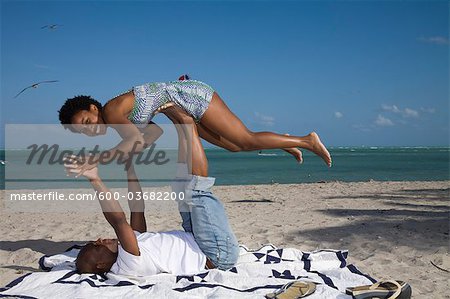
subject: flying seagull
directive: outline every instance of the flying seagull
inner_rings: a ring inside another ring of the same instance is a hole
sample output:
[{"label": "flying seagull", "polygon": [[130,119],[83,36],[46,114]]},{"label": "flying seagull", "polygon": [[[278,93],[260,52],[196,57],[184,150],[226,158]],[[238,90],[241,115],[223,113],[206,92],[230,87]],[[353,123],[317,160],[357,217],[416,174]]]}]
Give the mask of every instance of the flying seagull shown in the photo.
[{"label": "flying seagull", "polygon": [[41,29],[43,29],[47,28],[53,30],[57,29],[57,27],[60,27],[64,25],[54,24],[50,24],[52,25],[46,25],[41,27]]},{"label": "flying seagull", "polygon": [[25,88],[18,93],[14,98],[16,98],[22,93],[26,90],[30,88],[36,88],[42,83],[47,83],[60,82],[57,80],[50,80],[46,81],[42,81],[37,83],[35,83]]}]

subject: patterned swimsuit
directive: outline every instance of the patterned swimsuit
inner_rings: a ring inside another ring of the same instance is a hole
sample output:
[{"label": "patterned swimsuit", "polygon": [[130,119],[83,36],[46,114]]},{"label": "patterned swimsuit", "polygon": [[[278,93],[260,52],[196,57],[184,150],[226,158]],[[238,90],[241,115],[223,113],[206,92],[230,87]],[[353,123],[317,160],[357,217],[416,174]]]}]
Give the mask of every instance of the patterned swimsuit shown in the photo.
[{"label": "patterned swimsuit", "polygon": [[214,91],[210,86],[202,82],[194,80],[185,80],[183,81],[175,81],[167,83],[147,83],[143,85],[137,86],[132,89],[135,97],[135,101],[133,109],[128,118],[133,124],[148,124],[157,112],[158,108],[170,102],[174,103],[185,110],[189,114],[193,117],[196,122],[199,122],[201,118],[207,109],[213,95]]}]

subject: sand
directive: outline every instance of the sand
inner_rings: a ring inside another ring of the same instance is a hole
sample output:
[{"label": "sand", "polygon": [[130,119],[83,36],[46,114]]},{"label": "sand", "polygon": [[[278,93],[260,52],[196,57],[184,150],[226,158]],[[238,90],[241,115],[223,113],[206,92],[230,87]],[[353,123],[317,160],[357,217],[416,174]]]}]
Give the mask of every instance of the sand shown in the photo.
[{"label": "sand", "polygon": [[[449,245],[449,199],[450,181],[430,182],[379,182],[372,181],[353,183],[331,182],[326,183],[231,186],[219,186],[214,188],[214,192],[225,204],[231,224],[240,242],[251,248],[258,248],[261,244],[271,243],[280,247],[295,247],[305,251],[328,248],[349,250],[349,262],[354,264],[362,271],[377,279],[390,278],[409,282],[413,289],[413,298],[448,298],[450,274],[442,269],[450,270]],[[0,245],[0,285],[4,286],[10,281],[26,273],[38,270],[38,259],[43,255],[61,252],[73,244],[104,237],[114,237],[114,234],[101,213],[93,209],[75,212],[50,213],[12,212],[2,207],[0,214],[0,227],[2,234]],[[165,205],[148,202],[146,215],[149,230],[156,231],[180,229],[180,220],[176,210]]]}]

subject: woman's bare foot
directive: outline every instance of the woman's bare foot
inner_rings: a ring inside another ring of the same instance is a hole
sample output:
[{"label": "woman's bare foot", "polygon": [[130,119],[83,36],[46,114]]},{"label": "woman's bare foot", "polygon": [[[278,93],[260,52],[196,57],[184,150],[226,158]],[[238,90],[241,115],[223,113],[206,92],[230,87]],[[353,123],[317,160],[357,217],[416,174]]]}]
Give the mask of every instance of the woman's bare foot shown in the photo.
[{"label": "woman's bare foot", "polygon": [[295,158],[299,163],[303,163],[302,154],[302,153],[299,149],[295,148],[284,148],[283,150],[290,154],[294,156]]},{"label": "woman's bare foot", "polygon": [[318,135],[314,132],[312,132],[306,137],[309,137],[310,148],[307,148],[323,159],[328,166],[329,167],[331,167],[332,162],[330,153],[328,151],[321,141]]},{"label": "woman's bare foot", "polygon": [[[303,163],[302,153],[298,148],[294,147],[292,148],[283,148],[283,150],[290,154],[294,156],[296,160],[300,163]],[[291,136],[288,134],[283,134],[286,136]]]}]

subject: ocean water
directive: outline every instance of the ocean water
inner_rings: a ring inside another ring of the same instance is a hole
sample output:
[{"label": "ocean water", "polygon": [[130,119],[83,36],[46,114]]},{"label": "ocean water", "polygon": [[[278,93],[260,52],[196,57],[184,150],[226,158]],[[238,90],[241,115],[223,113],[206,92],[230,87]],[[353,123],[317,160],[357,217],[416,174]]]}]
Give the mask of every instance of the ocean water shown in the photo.
[{"label": "ocean water", "polygon": [[[303,150],[304,164],[298,164],[292,156],[280,150],[274,150],[258,152],[247,152],[233,153],[220,149],[206,149],[206,153],[209,163],[209,174],[216,178],[216,185],[288,183],[300,183],[330,181],[338,181],[353,182],[374,180],[381,181],[422,181],[449,180],[450,147],[335,147],[329,149],[333,159],[333,166],[329,169],[321,159],[309,152]],[[20,150],[6,153],[6,164],[0,164],[1,176],[1,189],[16,189],[63,188],[90,187],[84,180],[65,177],[62,165],[42,165],[38,168],[17,162],[25,159],[28,153]],[[136,168],[143,186],[167,185],[167,179],[175,169],[160,167],[156,168],[146,165],[141,165]],[[100,173],[110,187],[127,187],[123,167],[108,165],[101,168]],[[5,160],[5,151],[0,151],[0,160]],[[168,154],[171,159],[175,159],[176,153]]]},{"label": "ocean water", "polygon": [[282,151],[262,151],[268,156],[262,156],[252,152],[234,154],[221,151],[211,151],[207,153],[210,163],[210,174],[218,178],[218,183],[223,185],[238,184],[296,183],[328,181],[338,181],[353,182],[373,180],[382,181],[410,181],[421,180],[425,181],[448,180],[449,176],[450,148],[424,147],[417,148],[403,147],[367,147],[361,148],[340,147],[329,149],[333,162],[332,168],[328,168],[320,158],[307,151],[303,151],[304,163],[299,165],[292,156]]}]

